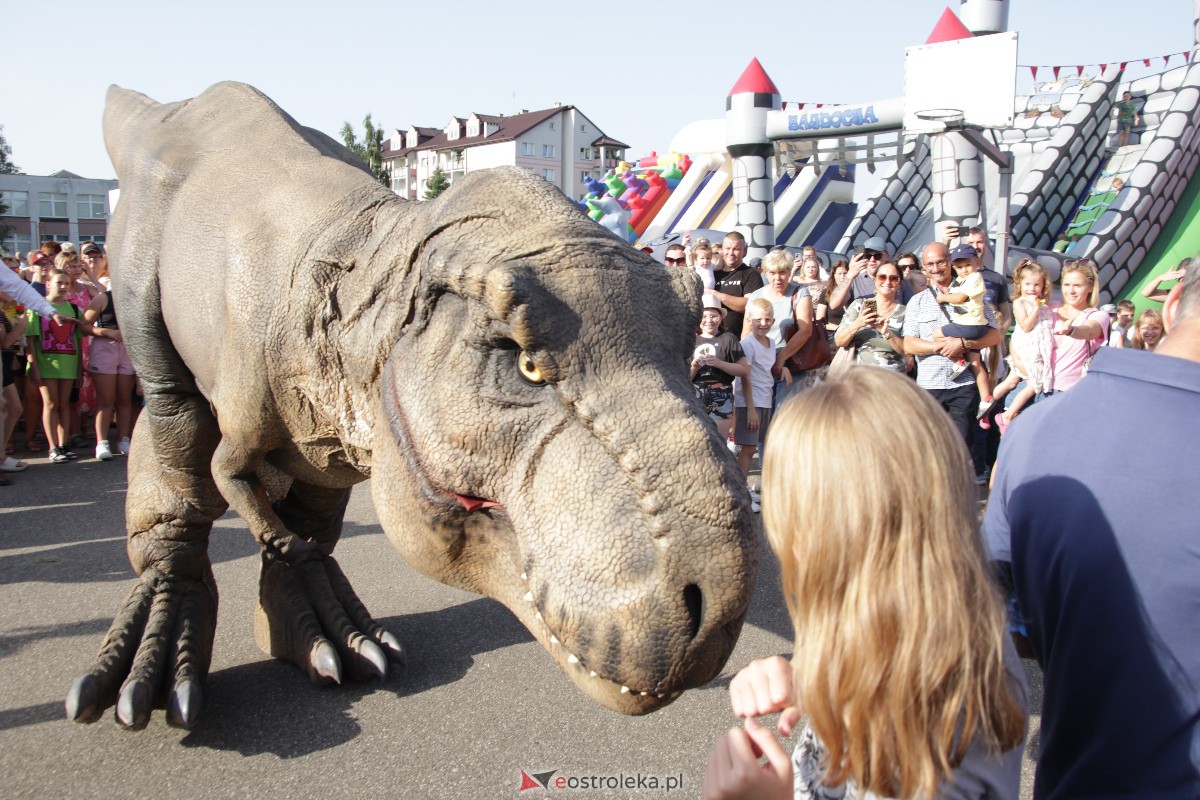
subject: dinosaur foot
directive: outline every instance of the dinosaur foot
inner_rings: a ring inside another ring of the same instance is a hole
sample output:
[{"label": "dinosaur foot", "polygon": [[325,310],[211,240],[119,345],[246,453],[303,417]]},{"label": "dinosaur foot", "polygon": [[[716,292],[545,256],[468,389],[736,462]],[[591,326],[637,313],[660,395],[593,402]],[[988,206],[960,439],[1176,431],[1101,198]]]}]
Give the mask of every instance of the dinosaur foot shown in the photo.
[{"label": "dinosaur foot", "polygon": [[168,724],[190,730],[198,721],[203,699],[203,686],[210,665],[217,610],[217,590],[209,572],[203,579],[181,579],[147,569],[114,620],[89,671],[75,680],[65,702],[67,718],[87,724],[97,721],[108,707],[116,705],[116,722],[126,729],[139,730],[146,726],[154,708],[166,708]]},{"label": "dinosaur foot", "polygon": [[353,680],[381,679],[387,674],[388,662],[403,663],[405,659],[403,647],[398,639],[370,616],[333,557],[314,555],[291,566],[281,560],[264,558],[258,606],[255,617],[256,643],[268,654],[295,664],[306,671],[315,684],[341,683],[344,675]]}]

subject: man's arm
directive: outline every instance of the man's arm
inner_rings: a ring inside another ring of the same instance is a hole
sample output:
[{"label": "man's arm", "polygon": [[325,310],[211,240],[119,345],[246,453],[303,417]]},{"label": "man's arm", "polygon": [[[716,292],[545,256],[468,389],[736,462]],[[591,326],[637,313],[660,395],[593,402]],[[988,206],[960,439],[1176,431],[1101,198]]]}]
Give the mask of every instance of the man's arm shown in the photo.
[{"label": "man's arm", "polygon": [[829,294],[828,303],[829,308],[835,310],[842,308],[852,297],[852,286],[854,281],[865,268],[866,263],[861,254],[855,254],[850,260],[846,280],[843,284],[834,288]]},{"label": "man's arm", "polygon": [[56,313],[54,308],[35,290],[15,273],[5,266],[0,272],[0,289],[10,295],[19,303],[46,317],[53,317]]},{"label": "man's arm", "polygon": [[727,309],[737,312],[744,312],[747,302],[747,298],[743,296],[737,296],[714,290],[709,293],[718,298]]}]

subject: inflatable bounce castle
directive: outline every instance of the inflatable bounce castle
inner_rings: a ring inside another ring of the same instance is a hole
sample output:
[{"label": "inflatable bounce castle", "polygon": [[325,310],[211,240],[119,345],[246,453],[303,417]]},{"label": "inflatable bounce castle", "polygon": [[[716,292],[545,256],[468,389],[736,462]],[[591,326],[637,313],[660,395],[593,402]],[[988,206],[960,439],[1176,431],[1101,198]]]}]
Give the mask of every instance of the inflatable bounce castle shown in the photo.
[{"label": "inflatable bounce castle", "polygon": [[[753,257],[777,245],[811,245],[827,255],[846,253],[871,236],[883,236],[894,252],[914,250],[959,226],[980,226],[996,238],[997,268],[1008,272],[1023,256],[1039,260],[1055,277],[1064,259],[1091,258],[1100,268],[1103,302],[1137,295],[1144,284],[1200,249],[1200,117],[1200,63],[1195,63],[1200,33],[1200,0],[1194,0],[1192,50],[1158,57],[1164,70],[1129,82],[1125,63],[1056,67],[1032,68],[1033,92],[1016,94],[1016,33],[1007,31],[1008,0],[962,0],[957,14],[947,7],[925,44],[907,49],[905,97],[835,106],[784,104],[777,86],[754,59],[728,93],[726,119],[693,121],[677,134],[666,158],[655,155],[606,178],[582,203],[596,219],[636,244],[662,244],[689,230],[742,231]],[[957,76],[972,64],[978,72],[952,83],[981,87],[970,105],[939,95],[935,76],[952,64]],[[1116,104],[1130,92],[1140,117],[1125,145],[1118,146]],[[854,203],[854,182],[858,171],[875,172],[884,162],[895,165],[863,202]]]}]

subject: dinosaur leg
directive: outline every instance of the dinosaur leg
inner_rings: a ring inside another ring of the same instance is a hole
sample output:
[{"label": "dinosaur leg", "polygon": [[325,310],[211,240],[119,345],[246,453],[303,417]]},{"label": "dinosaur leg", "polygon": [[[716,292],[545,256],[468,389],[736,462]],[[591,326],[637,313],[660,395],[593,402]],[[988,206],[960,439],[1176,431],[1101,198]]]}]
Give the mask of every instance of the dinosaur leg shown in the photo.
[{"label": "dinosaur leg", "polygon": [[403,662],[403,650],[398,639],[372,619],[331,554],[340,535],[350,489],[321,487],[295,480],[285,498],[272,505],[257,476],[260,461],[230,443],[224,439],[214,455],[213,472],[222,491],[244,518],[262,547],[259,606],[256,613],[256,636],[260,647],[270,654],[303,668],[314,683],[341,682],[343,675],[358,680],[385,676],[388,660]]},{"label": "dinosaur leg", "polygon": [[140,579],[114,620],[89,671],[74,682],[66,702],[67,717],[79,722],[94,722],[115,703],[118,724],[138,730],[147,724],[152,709],[166,707],[171,726],[193,728],[202,706],[202,689],[209,668],[215,631],[218,596],[206,548],[212,523],[227,507],[208,474],[207,465],[218,436],[216,424],[204,400],[197,395],[147,393],[147,407],[134,433],[128,469],[127,519],[129,556]]}]

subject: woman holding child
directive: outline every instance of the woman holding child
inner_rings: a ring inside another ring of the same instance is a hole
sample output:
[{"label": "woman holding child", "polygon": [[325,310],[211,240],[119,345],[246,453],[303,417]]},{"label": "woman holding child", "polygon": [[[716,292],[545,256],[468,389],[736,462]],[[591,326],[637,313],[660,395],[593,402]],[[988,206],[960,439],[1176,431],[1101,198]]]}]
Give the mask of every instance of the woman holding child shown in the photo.
[{"label": "woman holding child", "polygon": [[[718,740],[710,755],[703,783],[704,798],[811,798],[900,797],[1018,798],[1028,701],[1023,669],[1007,632],[1003,602],[988,566],[979,533],[978,502],[968,455],[960,435],[931,396],[910,380],[887,370],[851,368],[783,405],[774,423],[764,456],[763,522],[777,559],[795,638],[791,663],[780,655],[750,663],[730,684],[731,710],[745,722]],[[799,732],[791,758],[758,716],[780,713],[777,729],[784,737]]]},{"label": "woman holding child", "polygon": [[1054,350],[1051,369],[1054,392],[1068,391],[1083,377],[1092,357],[1108,338],[1109,315],[1099,308],[1099,283],[1097,269],[1087,260],[1066,262],[1061,273],[1061,288],[1062,300],[1047,303],[1053,324]]}]

